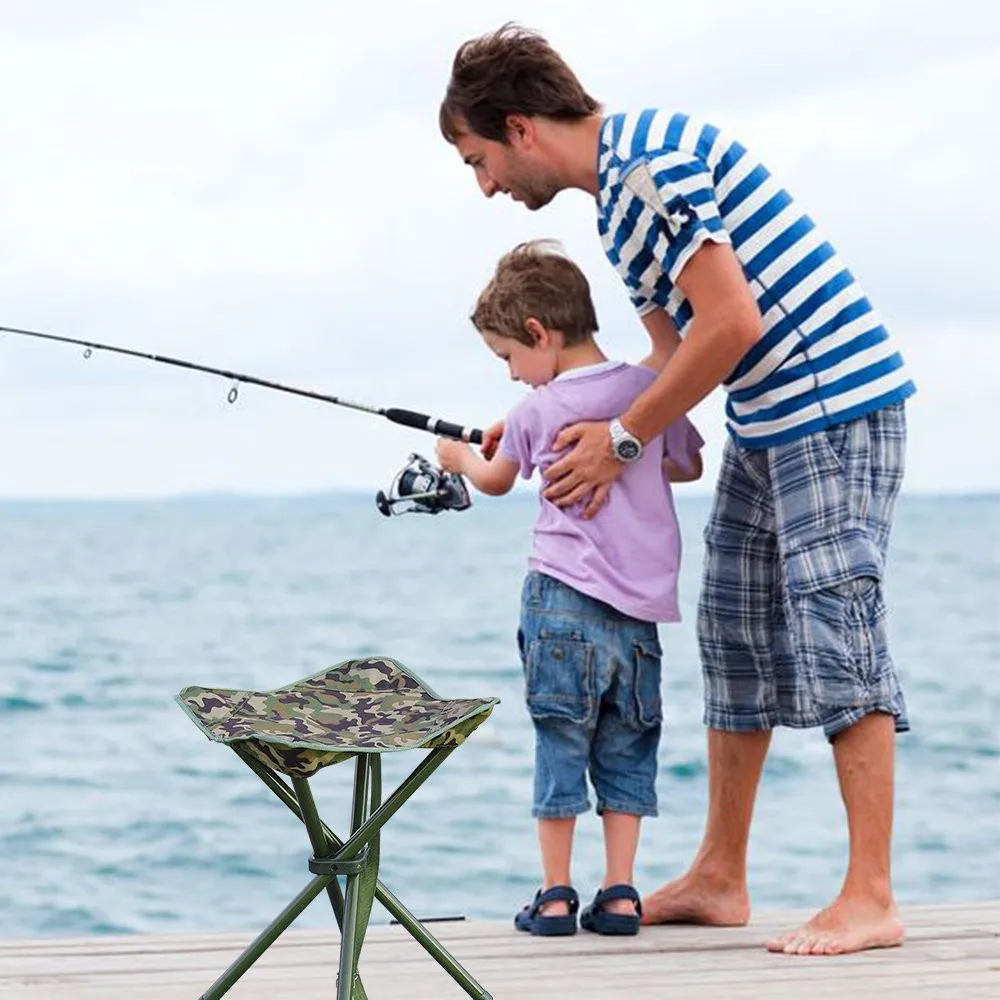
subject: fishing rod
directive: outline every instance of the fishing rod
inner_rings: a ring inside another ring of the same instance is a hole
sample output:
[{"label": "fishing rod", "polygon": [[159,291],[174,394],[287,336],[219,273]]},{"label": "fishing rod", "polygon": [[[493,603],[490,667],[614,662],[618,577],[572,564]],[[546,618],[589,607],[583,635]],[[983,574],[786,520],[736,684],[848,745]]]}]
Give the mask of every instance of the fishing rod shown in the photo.
[{"label": "fishing rod", "polygon": [[467,428],[455,423],[434,418],[429,415],[398,407],[381,408],[335,396],[276,382],[251,375],[171,357],[98,342],[30,330],[0,326],[0,332],[81,346],[85,348],[84,357],[89,358],[94,350],[101,350],[219,376],[231,380],[233,384],[227,396],[228,402],[236,403],[240,383],[248,384],[309,398],[384,417],[395,423],[435,434],[476,444],[482,443],[482,430],[474,428]]},{"label": "fishing rod", "polygon": [[[231,405],[237,401],[241,383],[295,395],[383,417],[396,424],[475,444],[482,444],[483,431],[400,407],[379,407],[242,373],[168,356],[104,343],[20,328],[0,326],[0,332],[84,347],[84,359],[89,359],[95,350],[123,355],[213,375],[227,379],[232,383],[226,399]],[[418,455],[412,454],[403,469],[395,478],[388,494],[380,490],[376,498],[378,509],[385,515],[409,512],[436,513],[444,509],[464,510],[472,503],[461,476],[444,472]]]}]

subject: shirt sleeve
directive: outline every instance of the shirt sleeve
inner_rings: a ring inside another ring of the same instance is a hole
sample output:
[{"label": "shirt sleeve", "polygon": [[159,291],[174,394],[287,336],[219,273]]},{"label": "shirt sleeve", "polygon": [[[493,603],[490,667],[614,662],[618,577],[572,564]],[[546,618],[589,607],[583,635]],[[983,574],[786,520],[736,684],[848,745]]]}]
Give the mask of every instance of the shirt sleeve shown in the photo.
[{"label": "shirt sleeve", "polygon": [[663,456],[675,462],[687,472],[693,472],[695,456],[700,452],[705,442],[691,421],[686,416],[668,426],[663,436]]},{"label": "shirt sleeve", "polygon": [[647,296],[637,291],[632,291],[629,296],[633,306],[641,317],[653,309],[655,305]]},{"label": "shirt sleeve", "polygon": [[520,475],[526,479],[530,479],[535,469],[531,444],[531,419],[530,396],[514,408],[505,419],[504,428],[499,447],[499,454],[518,465]]},{"label": "shirt sleeve", "polygon": [[[705,162],[695,155],[676,151],[640,161],[625,174],[623,185],[652,215],[651,227],[655,230],[646,237],[645,246],[653,246],[653,253],[671,284],[675,284],[688,261],[705,242],[731,243],[730,235],[724,227],[715,197],[711,174]],[[652,310],[655,304],[643,295],[632,294],[632,301],[641,316]]]}]

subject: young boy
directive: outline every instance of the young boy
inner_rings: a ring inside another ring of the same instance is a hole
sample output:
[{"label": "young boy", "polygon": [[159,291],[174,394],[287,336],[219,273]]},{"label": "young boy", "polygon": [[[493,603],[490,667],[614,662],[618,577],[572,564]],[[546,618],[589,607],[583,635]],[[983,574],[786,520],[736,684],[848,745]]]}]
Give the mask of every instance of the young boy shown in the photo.
[{"label": "young boy", "polygon": [[[655,781],[661,722],[660,647],[655,622],[679,621],[676,595],[680,540],[668,478],[683,482],[700,477],[702,440],[690,422],[682,418],[630,463],[592,520],[541,499],[523,592],[518,642],[526,677],[526,702],[536,733],[534,806],[543,865],[543,886],[515,918],[517,929],[545,936],[575,933],[580,899],[571,884],[570,856],[576,816],[589,809],[586,777],[589,771],[604,829],[606,874],[593,901],[579,916],[583,928],[602,934],[637,934],[642,909],[632,882],[641,817],[656,815]],[[550,445],[562,427],[579,421],[608,419],[623,411],[655,378],[655,370],[609,361],[593,340],[598,327],[587,279],[551,242],[523,243],[502,258],[470,317],[490,349],[508,365],[511,377],[535,389],[512,410],[505,422],[498,451],[488,460],[458,441],[439,439],[436,456],[444,469],[465,475],[479,491],[493,496],[509,492],[519,472],[526,478],[556,459]]]}]

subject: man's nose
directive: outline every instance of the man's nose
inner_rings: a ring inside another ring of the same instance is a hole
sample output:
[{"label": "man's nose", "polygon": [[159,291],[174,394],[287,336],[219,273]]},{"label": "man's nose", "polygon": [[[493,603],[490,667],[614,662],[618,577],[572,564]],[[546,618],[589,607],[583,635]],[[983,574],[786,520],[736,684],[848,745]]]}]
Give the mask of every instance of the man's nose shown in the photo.
[{"label": "man's nose", "polygon": [[499,190],[499,185],[490,177],[482,174],[479,178],[479,185],[484,195],[488,198],[493,197]]}]

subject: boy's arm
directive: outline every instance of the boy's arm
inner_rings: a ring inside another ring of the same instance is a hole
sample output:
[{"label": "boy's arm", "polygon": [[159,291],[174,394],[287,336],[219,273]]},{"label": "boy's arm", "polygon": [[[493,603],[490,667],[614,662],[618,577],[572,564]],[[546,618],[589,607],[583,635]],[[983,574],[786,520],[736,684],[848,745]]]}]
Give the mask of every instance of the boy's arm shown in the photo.
[{"label": "boy's arm", "polygon": [[504,421],[501,420],[494,423],[484,430],[480,450],[482,455],[486,460],[490,460],[494,456],[502,438],[504,430]]},{"label": "boy's arm", "polygon": [[436,454],[441,467],[446,471],[465,475],[476,489],[487,495],[498,496],[508,493],[515,482],[519,469],[518,464],[497,452],[488,460],[476,454],[468,444],[451,439],[439,438],[437,443]]},{"label": "boy's arm", "polygon": [[703,461],[700,453],[693,455],[690,467],[685,467],[674,459],[668,456],[663,459],[663,466],[671,483],[680,483],[696,481],[700,478],[703,472]]},{"label": "boy's arm", "polygon": [[663,435],[663,467],[671,482],[690,482],[699,479],[703,471],[703,462],[701,452],[705,442],[695,426],[688,417],[684,416],[666,428]]},{"label": "boy's arm", "polygon": [[645,315],[642,320],[651,343],[651,352],[639,362],[640,366],[659,372],[681,344],[681,339],[675,325],[664,309],[658,309]]}]

